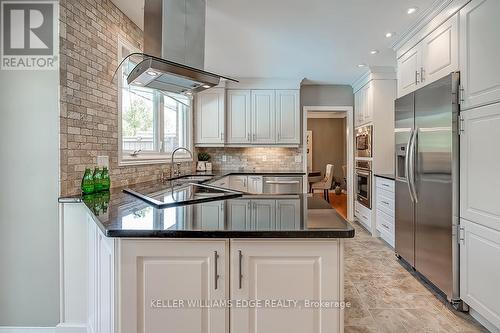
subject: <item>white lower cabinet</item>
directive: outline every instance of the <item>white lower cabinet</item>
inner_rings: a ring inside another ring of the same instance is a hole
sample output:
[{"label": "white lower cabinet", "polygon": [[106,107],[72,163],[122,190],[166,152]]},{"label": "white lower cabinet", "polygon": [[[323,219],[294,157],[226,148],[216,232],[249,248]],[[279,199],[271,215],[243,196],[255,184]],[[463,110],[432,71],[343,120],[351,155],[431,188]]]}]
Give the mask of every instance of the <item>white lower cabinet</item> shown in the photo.
[{"label": "white lower cabinet", "polygon": [[276,230],[296,230],[300,227],[301,217],[301,211],[300,200],[295,200],[292,199],[288,200],[276,200]]},{"label": "white lower cabinet", "polygon": [[[120,321],[120,333],[161,333],[169,331],[180,333],[223,333],[228,332],[229,309],[221,307],[197,307],[187,306],[188,300],[200,300],[208,302],[228,299],[228,264],[226,260],[227,241],[223,240],[208,241],[204,240],[160,240],[147,239],[143,240],[120,240],[120,283],[119,287]],[[176,303],[176,300],[186,302],[182,304]]]},{"label": "white lower cabinet", "polygon": [[224,228],[225,212],[225,201],[216,201],[212,202],[207,202],[198,204],[193,206],[194,219],[193,221],[195,229],[210,230],[218,230]]},{"label": "white lower cabinet", "polygon": [[371,217],[372,213],[371,209],[368,208],[356,201],[355,204],[355,210],[354,215],[358,222],[360,222],[370,233],[372,229],[372,219]]},{"label": "white lower cabinet", "polygon": [[252,200],[252,225],[256,227],[257,230],[271,230],[275,229],[276,217],[276,200],[272,199],[260,199],[256,200]]},{"label": "white lower cabinet", "polygon": [[379,233],[381,238],[387,242],[390,246],[394,247],[395,241],[395,185],[394,181],[380,177],[376,177],[375,197],[375,208],[376,228]]},{"label": "white lower cabinet", "polygon": [[341,241],[337,240],[325,241],[298,241],[277,240],[272,242],[255,240],[231,240],[230,288],[232,300],[262,300],[262,306],[233,308],[231,311],[230,332],[241,333],[257,332],[262,333],[275,333],[279,332],[296,333],[316,333],[323,332],[334,333],[343,331],[343,317],[340,309],[336,308],[306,307],[304,302],[302,307],[278,308],[271,306],[265,306],[264,300],[292,300],[341,301],[343,297],[343,277],[340,268],[342,264],[342,254]]},{"label": "white lower cabinet", "polygon": [[500,329],[500,289],[498,285],[500,278],[500,231],[495,230],[463,219],[461,219],[460,267],[460,284],[461,298],[471,307],[491,323]]}]

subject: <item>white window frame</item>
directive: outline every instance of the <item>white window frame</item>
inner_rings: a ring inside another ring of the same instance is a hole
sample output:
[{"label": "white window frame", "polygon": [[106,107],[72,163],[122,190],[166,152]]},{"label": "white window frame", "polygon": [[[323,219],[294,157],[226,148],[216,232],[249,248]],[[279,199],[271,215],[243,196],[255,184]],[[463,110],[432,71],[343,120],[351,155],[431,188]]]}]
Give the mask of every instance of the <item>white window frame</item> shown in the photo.
[{"label": "white window frame", "polygon": [[[121,83],[122,77],[118,72],[117,79],[118,101],[117,100],[118,112],[118,166],[136,165],[159,164],[171,163],[172,154],[164,152],[141,152],[134,156],[132,155],[133,151],[123,151],[122,130],[122,94]],[[193,101],[191,98],[191,106],[188,111],[186,129],[186,148],[193,152]],[[118,41],[118,64],[120,64],[123,59],[122,48],[126,48],[132,53],[141,51],[119,36]],[[155,135],[160,142],[164,139],[161,136],[164,118],[163,111],[162,111],[155,115],[157,119]],[[188,153],[182,150],[176,154],[175,163],[180,162],[192,162],[193,158]],[[160,102],[159,109],[163,110],[163,102]]]}]

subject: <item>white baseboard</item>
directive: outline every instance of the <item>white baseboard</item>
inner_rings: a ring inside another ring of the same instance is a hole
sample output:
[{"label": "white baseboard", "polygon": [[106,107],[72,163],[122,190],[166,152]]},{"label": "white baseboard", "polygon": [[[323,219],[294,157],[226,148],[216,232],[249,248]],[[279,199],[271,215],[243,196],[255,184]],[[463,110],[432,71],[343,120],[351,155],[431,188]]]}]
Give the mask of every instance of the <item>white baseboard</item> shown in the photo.
[{"label": "white baseboard", "polygon": [[471,316],[481,324],[488,330],[492,333],[500,333],[500,328],[499,328],[496,327],[492,324],[485,318],[475,310],[472,308],[470,308],[469,313]]},{"label": "white baseboard", "polygon": [[0,333],[55,333],[55,327],[10,327],[0,326]]},{"label": "white baseboard", "polygon": [[62,324],[58,324],[56,328],[54,333],[91,333],[92,331],[88,326],[79,324],[75,324],[61,323]]}]

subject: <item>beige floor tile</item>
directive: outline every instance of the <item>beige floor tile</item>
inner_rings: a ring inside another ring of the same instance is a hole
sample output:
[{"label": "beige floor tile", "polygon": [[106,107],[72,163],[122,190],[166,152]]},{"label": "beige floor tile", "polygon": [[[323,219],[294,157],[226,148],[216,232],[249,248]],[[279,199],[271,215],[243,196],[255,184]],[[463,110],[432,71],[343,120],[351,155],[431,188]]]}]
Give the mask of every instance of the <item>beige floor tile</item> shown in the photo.
[{"label": "beige floor tile", "polygon": [[356,237],[345,241],[345,279],[346,283],[345,292],[346,301],[350,301],[353,306],[345,311],[345,332],[373,332],[388,333],[395,332],[399,333],[412,332],[441,332],[464,333],[487,332],[484,328],[475,321],[470,315],[453,310],[450,305],[435,296],[432,291],[404,267],[400,263],[394,255],[394,250],[382,241],[369,235],[365,229],[355,223]]}]

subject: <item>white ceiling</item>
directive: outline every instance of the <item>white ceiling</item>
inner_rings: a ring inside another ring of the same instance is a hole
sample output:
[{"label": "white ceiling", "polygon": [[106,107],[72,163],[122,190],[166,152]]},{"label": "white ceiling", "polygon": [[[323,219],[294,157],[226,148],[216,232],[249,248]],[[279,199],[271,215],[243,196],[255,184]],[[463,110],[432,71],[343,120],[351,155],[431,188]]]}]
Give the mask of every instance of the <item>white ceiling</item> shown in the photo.
[{"label": "white ceiling", "polygon": [[[433,0],[207,0],[205,69],[214,72],[238,78],[247,77],[260,78],[301,79],[306,78],[309,84],[350,84],[368,69],[356,67],[362,62],[370,66],[395,66],[395,54],[389,47],[393,41],[385,37],[386,32],[402,33],[417,20],[419,14],[433,4]],[[143,23],[142,14],[143,1],[131,0],[111,0],[141,27]],[[420,9],[416,14],[410,15],[406,14],[407,8],[416,6]],[[380,51],[376,56],[369,53],[373,48]]]}]

